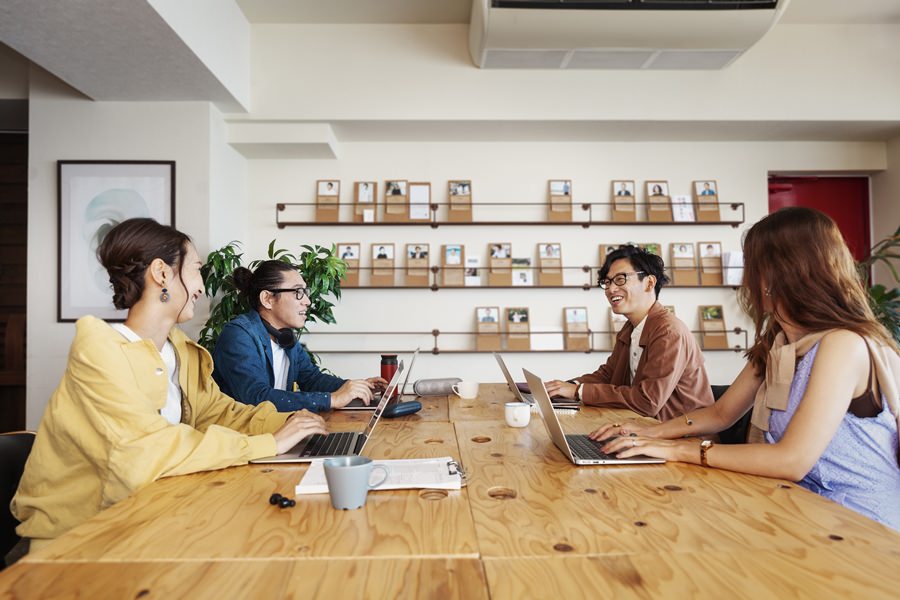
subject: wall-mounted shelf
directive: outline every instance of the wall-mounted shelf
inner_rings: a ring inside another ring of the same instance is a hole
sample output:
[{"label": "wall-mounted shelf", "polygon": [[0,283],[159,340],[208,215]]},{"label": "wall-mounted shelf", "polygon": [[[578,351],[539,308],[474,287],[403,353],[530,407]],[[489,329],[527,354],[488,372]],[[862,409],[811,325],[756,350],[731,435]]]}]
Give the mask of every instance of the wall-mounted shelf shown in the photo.
[{"label": "wall-mounted shelf", "polygon": [[[441,266],[429,266],[429,283],[425,285],[352,285],[342,284],[342,291],[358,289],[394,289],[438,291],[444,289],[452,290],[509,289],[579,289],[586,291],[597,289],[596,282],[600,266],[564,266],[556,269],[570,272],[575,271],[584,273],[586,279],[582,283],[562,285],[543,285],[539,284],[512,286],[484,285],[465,285],[459,286],[441,285]],[[685,289],[727,289],[736,290],[741,286],[724,284],[720,285],[677,285],[670,283],[664,288]],[[424,270],[424,268],[408,267],[400,267],[396,266],[391,268],[366,266],[368,267],[356,267],[357,271],[369,273],[374,270],[385,271],[393,269],[395,282],[397,272],[401,272],[401,278],[405,277],[402,273],[411,270]],[[698,266],[693,269],[678,268],[680,272],[689,271],[695,272],[699,281],[702,267]],[[526,270],[539,271],[540,267],[533,266],[529,267],[515,267],[512,271]],[[665,270],[670,279],[674,280],[671,266]],[[479,266],[478,271],[486,272],[490,270],[490,266]],[[732,268],[738,269],[742,267],[722,266],[723,273]],[[449,267],[456,270],[460,270],[464,267]]]},{"label": "wall-mounted shelf", "polygon": [[[571,221],[488,220],[456,221],[439,220],[440,207],[451,203],[430,203],[429,208],[429,218],[420,220],[387,221],[379,220],[368,222],[334,220],[330,221],[316,221],[312,217],[303,219],[282,215],[296,207],[307,207],[313,214],[317,205],[314,201],[308,203],[277,203],[276,208],[276,225],[281,229],[288,227],[332,227],[336,226],[357,227],[400,226],[425,226],[435,229],[441,226],[514,226],[522,225],[539,226],[579,226],[586,228],[593,226],[646,226],[725,225],[736,228],[745,222],[745,205],[741,203],[720,203],[716,205],[719,210],[729,210],[737,218],[712,221],[618,221],[595,218],[594,207],[606,207],[610,210],[602,211],[605,215],[611,211],[612,202],[574,203],[572,209],[581,209],[583,218],[574,215]],[[524,207],[548,207],[547,203],[471,203],[473,213],[481,207],[517,208]],[[331,203],[339,213],[342,207],[355,207],[354,203]],[[635,206],[649,207],[649,203],[635,203]]]},{"label": "wall-mounted shelf", "polygon": [[[312,332],[304,334],[304,344],[310,337],[355,336],[403,336],[408,338],[428,336],[433,337],[433,346],[430,351],[433,355],[446,354],[477,354],[490,353],[491,351],[473,349],[475,337],[479,334],[473,331],[443,331],[434,329],[430,331],[407,331],[403,332],[389,331],[346,332],[342,331]],[[613,339],[617,332],[606,330],[588,330],[589,350],[542,349],[520,350],[501,350],[505,352],[536,352],[582,354],[589,354],[595,352],[611,352]],[[724,331],[730,340],[728,348],[703,349],[707,352],[745,352],[748,348],[748,330],[738,327]],[[315,354],[380,354],[393,353],[397,354],[410,353],[415,349],[410,347],[400,348],[360,349],[358,346],[352,349],[343,349],[309,350]],[[441,349],[440,342],[441,337],[466,337],[471,338],[472,342],[469,347],[459,348],[452,344]],[[533,331],[529,336],[564,336],[564,331]],[[700,342],[702,334],[709,332],[691,331]],[[499,336],[505,340],[508,333],[502,331]]]}]

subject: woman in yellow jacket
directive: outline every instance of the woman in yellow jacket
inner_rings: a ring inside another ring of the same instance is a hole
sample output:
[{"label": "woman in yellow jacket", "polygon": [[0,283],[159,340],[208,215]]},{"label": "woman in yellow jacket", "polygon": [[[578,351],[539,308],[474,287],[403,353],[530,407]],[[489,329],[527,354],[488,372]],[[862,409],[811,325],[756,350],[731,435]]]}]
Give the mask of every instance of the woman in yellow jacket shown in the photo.
[{"label": "woman in yellow jacket", "polygon": [[280,413],[268,401],[256,406],[241,404],[220,392],[212,377],[212,359],[207,351],[187,337],[176,325],[190,319],[204,290],[199,256],[187,235],[149,219],[130,219],[111,229],[98,250],[98,257],[109,274],[115,307],[129,310],[125,323],[111,325],[91,316],[78,320],[65,373],[45,412],[11,509],[21,523],[16,530],[34,550],[159,478],[244,464],[251,459],[283,453],[311,434],[325,433],[324,420],[310,412]]}]

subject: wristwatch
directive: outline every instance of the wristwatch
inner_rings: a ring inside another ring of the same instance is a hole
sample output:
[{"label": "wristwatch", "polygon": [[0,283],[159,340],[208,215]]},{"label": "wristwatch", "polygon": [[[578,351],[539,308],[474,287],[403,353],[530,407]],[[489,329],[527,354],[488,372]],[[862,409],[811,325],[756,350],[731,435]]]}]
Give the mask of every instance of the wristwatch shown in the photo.
[{"label": "wristwatch", "polygon": [[708,440],[702,440],[700,444],[700,462],[703,467],[708,467],[707,457],[707,453],[710,448],[714,446],[714,441],[706,439]]}]

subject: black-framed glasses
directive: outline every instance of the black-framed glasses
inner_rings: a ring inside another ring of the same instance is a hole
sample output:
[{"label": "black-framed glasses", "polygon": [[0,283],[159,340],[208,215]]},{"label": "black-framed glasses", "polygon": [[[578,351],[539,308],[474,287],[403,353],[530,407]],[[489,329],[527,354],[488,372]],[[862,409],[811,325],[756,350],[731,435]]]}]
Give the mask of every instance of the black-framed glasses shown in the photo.
[{"label": "black-framed glasses", "polygon": [[645,274],[645,271],[635,271],[637,272],[620,273],[611,278],[601,279],[598,283],[600,288],[605,290],[609,288],[612,283],[620,287],[626,284],[628,276]]},{"label": "black-framed glasses", "polygon": [[286,288],[272,289],[268,290],[271,294],[276,294],[284,292],[293,292],[297,301],[301,300],[305,297],[309,297],[309,288],[301,288]]}]

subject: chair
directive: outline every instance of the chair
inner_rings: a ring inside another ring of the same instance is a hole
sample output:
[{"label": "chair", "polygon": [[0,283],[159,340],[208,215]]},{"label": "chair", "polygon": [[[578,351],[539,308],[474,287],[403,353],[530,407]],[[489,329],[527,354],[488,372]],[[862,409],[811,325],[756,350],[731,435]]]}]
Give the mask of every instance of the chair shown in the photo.
[{"label": "chair", "polygon": [[[730,427],[724,430],[719,433],[719,442],[725,444],[737,444],[746,443],[748,430],[752,411],[749,411]],[[714,401],[719,400],[729,387],[728,385],[711,385]]]},{"label": "chair", "polygon": [[23,431],[0,434],[0,506],[0,561],[0,570],[4,565],[3,558],[19,540],[15,530],[18,523],[8,507],[18,487],[26,461],[30,453],[35,436],[34,432]]}]

